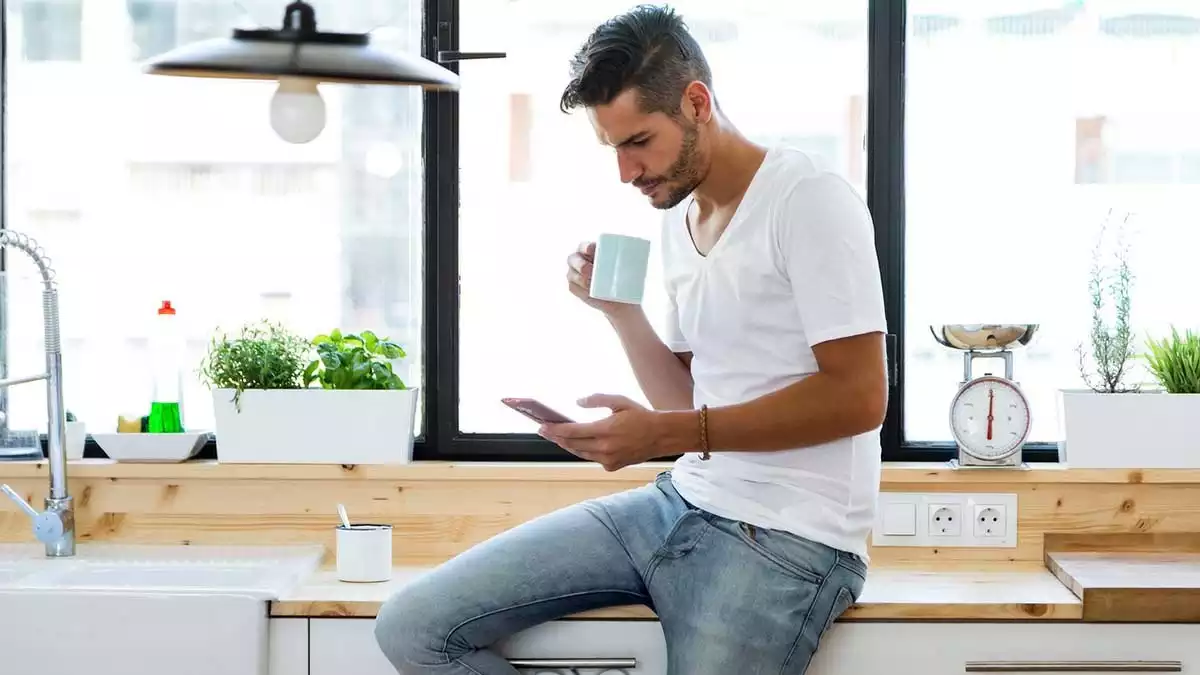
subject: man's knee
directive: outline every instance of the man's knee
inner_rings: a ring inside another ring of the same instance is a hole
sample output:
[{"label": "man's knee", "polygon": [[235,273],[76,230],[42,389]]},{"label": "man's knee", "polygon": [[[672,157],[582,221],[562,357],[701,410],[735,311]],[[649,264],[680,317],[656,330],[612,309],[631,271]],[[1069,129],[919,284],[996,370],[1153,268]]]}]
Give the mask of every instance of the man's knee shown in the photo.
[{"label": "man's knee", "polygon": [[446,653],[446,634],[439,637],[435,634],[439,623],[438,606],[431,588],[425,585],[414,584],[394,594],[383,604],[377,614],[374,630],[375,637],[381,651],[397,669],[416,666],[431,666],[447,663],[450,657]]}]

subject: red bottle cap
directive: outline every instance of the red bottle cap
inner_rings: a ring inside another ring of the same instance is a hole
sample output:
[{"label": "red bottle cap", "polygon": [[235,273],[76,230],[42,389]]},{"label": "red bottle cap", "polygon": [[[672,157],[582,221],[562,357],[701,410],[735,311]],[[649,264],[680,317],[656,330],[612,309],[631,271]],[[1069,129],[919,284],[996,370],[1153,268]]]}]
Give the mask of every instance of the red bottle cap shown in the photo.
[{"label": "red bottle cap", "polygon": [[161,306],[158,311],[158,315],[175,315],[176,312],[169,300],[164,300]]}]

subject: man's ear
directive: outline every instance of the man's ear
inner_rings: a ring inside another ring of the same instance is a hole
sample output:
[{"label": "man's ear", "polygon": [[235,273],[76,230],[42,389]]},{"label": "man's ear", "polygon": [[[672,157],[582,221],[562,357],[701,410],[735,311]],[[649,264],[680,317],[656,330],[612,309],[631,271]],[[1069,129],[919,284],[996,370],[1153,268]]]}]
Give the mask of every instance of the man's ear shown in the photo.
[{"label": "man's ear", "polygon": [[694,123],[705,124],[711,120],[713,112],[713,97],[710,89],[702,82],[695,80],[688,84],[684,91],[681,102],[681,109]]}]

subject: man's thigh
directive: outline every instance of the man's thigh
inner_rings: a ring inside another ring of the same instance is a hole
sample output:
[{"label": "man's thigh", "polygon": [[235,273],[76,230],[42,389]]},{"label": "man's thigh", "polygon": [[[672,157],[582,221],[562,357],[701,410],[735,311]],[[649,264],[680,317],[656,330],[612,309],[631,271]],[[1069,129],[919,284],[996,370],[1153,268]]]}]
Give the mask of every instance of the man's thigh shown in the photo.
[{"label": "man's thigh", "polygon": [[436,663],[447,657],[486,647],[518,631],[571,614],[602,607],[630,604],[649,604],[642,576],[646,547],[652,544],[655,532],[665,532],[662,522],[671,510],[659,488],[651,485],[570,506],[521,524],[471,548],[410,583],[385,604],[376,623],[379,640],[389,654],[419,663]]},{"label": "man's thigh", "polygon": [[668,544],[647,585],[666,634],[670,675],[803,675],[825,631],[860,595],[866,570],[858,558],[782,532],[761,529],[699,512],[677,530],[674,542]]}]

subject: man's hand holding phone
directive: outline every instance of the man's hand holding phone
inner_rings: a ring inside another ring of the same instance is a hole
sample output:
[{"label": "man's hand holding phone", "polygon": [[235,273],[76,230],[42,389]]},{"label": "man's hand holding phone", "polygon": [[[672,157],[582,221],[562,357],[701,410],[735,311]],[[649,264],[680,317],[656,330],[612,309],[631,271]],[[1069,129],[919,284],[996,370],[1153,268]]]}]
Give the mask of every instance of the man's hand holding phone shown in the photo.
[{"label": "man's hand holding phone", "polygon": [[687,422],[680,414],[673,415],[648,409],[624,396],[598,394],[579,400],[578,405],[585,408],[608,408],[613,412],[608,417],[592,422],[554,421],[565,417],[548,408],[538,412],[536,416],[553,418],[540,421],[539,435],[551,441],[580,458],[598,463],[608,471],[615,471],[621,468],[667,455],[685,452],[677,449],[693,444]]}]

